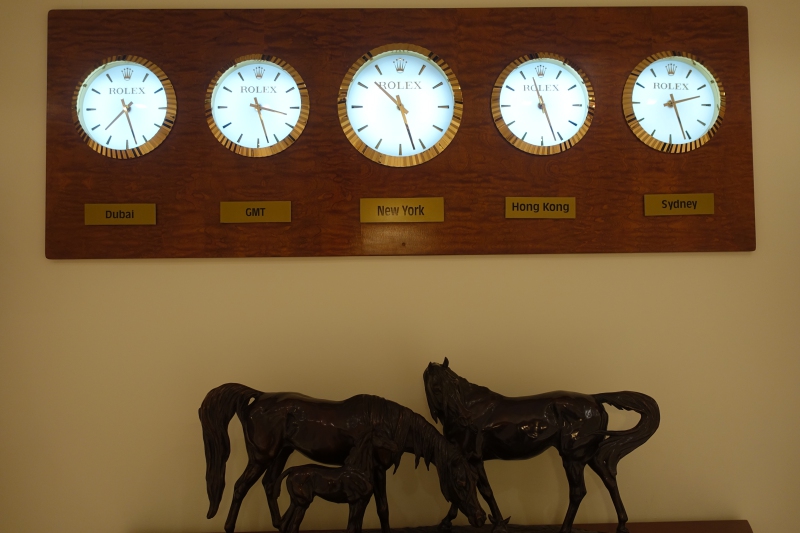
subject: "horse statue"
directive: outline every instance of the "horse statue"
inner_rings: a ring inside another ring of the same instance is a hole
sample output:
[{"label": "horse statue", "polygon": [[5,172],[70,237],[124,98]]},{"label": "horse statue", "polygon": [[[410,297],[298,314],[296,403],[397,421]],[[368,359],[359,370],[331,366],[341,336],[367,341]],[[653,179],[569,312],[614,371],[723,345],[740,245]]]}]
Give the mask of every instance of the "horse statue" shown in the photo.
[{"label": "horse statue", "polygon": [[263,475],[262,483],[265,490],[273,526],[280,529],[281,517],[276,498],[272,497],[272,487],[280,476],[290,455],[296,450],[312,460],[325,464],[342,465],[364,431],[374,431],[387,436],[396,446],[396,454],[380,448],[376,450],[372,482],[382,533],[390,533],[389,514],[386,492],[386,471],[393,465],[397,471],[403,452],[415,454],[415,467],[423,457],[426,465],[434,464],[438,473],[440,488],[445,499],[466,515],[472,526],[481,527],[487,518],[477,499],[476,477],[463,453],[449,442],[423,417],[396,403],[376,396],[358,395],[342,401],[321,400],[295,393],[266,393],[238,384],[225,384],[211,390],[204,399],[199,410],[205,448],[207,489],[210,505],[206,518],[213,518],[218,511],[225,485],[225,470],[230,448],[227,426],[235,413],[243,426],[248,462],[246,468],[235,484],[232,501],[225,524],[225,532],[233,533],[242,501],[253,484]]},{"label": "horse statue", "polygon": [[286,470],[273,486],[272,497],[278,499],[284,478],[290,499],[290,505],[281,520],[280,533],[299,533],[299,529],[306,511],[316,496],[334,503],[349,503],[349,512],[347,533],[361,533],[364,513],[374,491],[372,483],[375,447],[386,449],[396,454],[397,448],[392,441],[383,438],[368,430],[359,440],[346,459],[343,466],[335,468],[312,464],[293,467]]},{"label": "horse statue", "polygon": [[[560,454],[569,484],[569,506],[559,533],[570,533],[580,504],[585,494],[584,469],[587,464],[600,477],[611,496],[618,518],[617,533],[627,533],[626,523],[628,518],[618,491],[616,478],[618,462],[626,455],[646,442],[659,427],[660,415],[656,401],[641,393],[627,391],[589,395],[571,392],[558,391],[523,397],[505,397],[485,387],[473,384],[454,373],[445,357],[443,364],[430,363],[423,375],[426,395],[433,421],[442,422],[445,438],[462,449],[478,476],[478,489],[490,508],[489,520],[494,524],[493,531],[505,531],[508,518],[504,520],[496,502],[484,468],[484,461],[493,459],[510,460],[531,458],[554,446]],[[604,403],[619,409],[640,413],[640,420],[631,430],[609,431]],[[459,510],[455,505],[440,523],[440,529],[448,529]]]}]

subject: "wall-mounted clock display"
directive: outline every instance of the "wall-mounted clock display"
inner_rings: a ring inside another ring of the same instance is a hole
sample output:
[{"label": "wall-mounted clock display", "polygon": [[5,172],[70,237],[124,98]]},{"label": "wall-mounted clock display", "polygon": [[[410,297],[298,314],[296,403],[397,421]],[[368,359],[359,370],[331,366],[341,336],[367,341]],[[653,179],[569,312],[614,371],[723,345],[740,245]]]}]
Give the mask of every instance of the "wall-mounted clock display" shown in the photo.
[{"label": "wall-mounted clock display", "polygon": [[595,107],[594,89],[583,71],[573,66],[562,56],[550,53],[536,53],[520,57],[512,62],[500,73],[493,87],[491,105],[494,122],[503,137],[516,148],[535,155],[550,155],[559,153],[572,147],[586,135],[593,118]]},{"label": "wall-mounted clock display", "polygon": [[623,92],[623,105],[626,121],[636,136],[651,148],[670,153],[682,153],[696,149],[710,140],[720,127],[725,111],[725,91],[714,73],[696,57],[689,53],[666,51],[648,57],[639,63],[629,76]]},{"label": "wall-mounted clock display", "polygon": [[353,64],[341,84],[338,105],[340,123],[349,141],[362,154],[376,162],[392,167],[409,167],[428,161],[442,152],[452,141],[460,125],[463,108],[461,88],[452,70],[444,60],[423,47],[405,43],[395,43],[373,49]]},{"label": "wall-mounted clock display", "polygon": [[264,157],[277,154],[292,145],[304,130],[308,119],[310,107],[308,90],[304,81],[297,71],[285,61],[271,55],[253,54],[237,58],[226,68],[217,72],[207,88],[205,103],[207,122],[214,136],[228,149],[240,155],[251,157]]},{"label": "wall-mounted clock display", "polygon": [[163,71],[152,62],[137,56],[123,55],[106,58],[100,66],[92,70],[75,89],[72,102],[73,123],[84,140],[93,150],[106,156],[119,159],[138,157],[150,152],[163,142],[171,130],[176,117],[177,105],[175,93],[172,84]]}]

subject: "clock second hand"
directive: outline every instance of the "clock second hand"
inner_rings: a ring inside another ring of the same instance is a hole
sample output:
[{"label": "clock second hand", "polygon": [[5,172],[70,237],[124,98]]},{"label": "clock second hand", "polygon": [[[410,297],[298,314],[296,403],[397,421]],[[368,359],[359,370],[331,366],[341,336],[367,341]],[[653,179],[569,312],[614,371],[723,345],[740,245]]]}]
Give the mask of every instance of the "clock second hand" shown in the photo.
[{"label": "clock second hand", "polygon": [[124,101],[124,99],[122,99],[123,111],[125,115],[129,125],[133,138],[134,143],[136,143],[136,139],[135,135],[130,118],[129,113],[132,105],[132,101],[126,105]]},{"label": "clock second hand", "polygon": [[551,130],[551,134],[553,135],[553,139],[556,140],[556,137],[552,125],[550,121],[548,112],[547,111],[546,106],[540,93],[538,87],[538,85],[534,79],[534,84],[538,98],[540,103],[539,106],[542,110],[546,117],[549,126]]},{"label": "clock second hand", "polygon": [[262,126],[262,130],[264,131],[266,140],[265,141],[268,145],[269,143],[269,138],[267,133],[265,127],[262,116],[261,115],[261,107],[259,103],[258,102],[256,97],[254,97],[255,105],[254,107],[251,103],[251,106],[255,108],[258,114],[258,116]]},{"label": "clock second hand", "polygon": [[399,110],[400,110],[409,138],[412,145],[412,149],[416,150],[415,146],[406,117],[406,115],[408,112],[402,103],[400,96],[401,95],[397,95],[396,98]]},{"label": "clock second hand", "polygon": [[674,109],[684,141],[686,139],[686,135],[684,130],[682,124],[677,107],[676,102],[672,93],[670,95],[670,101],[666,107],[671,107]]}]

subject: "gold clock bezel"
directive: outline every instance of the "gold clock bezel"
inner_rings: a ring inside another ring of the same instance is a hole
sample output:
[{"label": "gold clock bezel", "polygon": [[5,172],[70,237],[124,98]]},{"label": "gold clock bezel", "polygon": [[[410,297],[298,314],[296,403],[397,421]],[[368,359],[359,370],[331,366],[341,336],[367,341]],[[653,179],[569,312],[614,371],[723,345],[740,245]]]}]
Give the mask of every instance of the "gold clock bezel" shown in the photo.
[{"label": "gold clock bezel", "polygon": [[[225,147],[236,154],[248,157],[267,157],[280,153],[296,142],[306,127],[310,111],[310,101],[307,87],[302,77],[289,63],[275,56],[264,54],[250,54],[238,57],[215,74],[207,89],[205,99],[205,114],[208,125],[215,138]],[[217,125],[213,117],[212,95],[220,79],[231,70],[235,68],[241,63],[246,61],[260,61],[272,63],[285,70],[291,76],[298,88],[301,100],[299,117],[291,132],[284,138],[274,145],[258,148],[243,147],[225,136]]]},{"label": "gold clock bezel", "polygon": [[[372,161],[391,167],[412,167],[429,161],[438,155],[448,147],[458,131],[463,116],[463,97],[459,83],[450,66],[440,57],[424,47],[407,43],[392,43],[375,48],[363,55],[350,67],[339,88],[338,110],[339,118],[342,129],[348,140],[356,150]],[[375,57],[390,52],[400,53],[407,52],[412,52],[423,56],[436,64],[444,73],[453,93],[453,116],[442,137],[434,144],[424,151],[417,154],[405,156],[396,156],[379,153],[361,140],[351,124],[347,115],[347,96],[349,88],[356,74]]]},{"label": "gold clock bezel", "polygon": [[[130,159],[143,156],[158,147],[167,137],[175,123],[177,112],[177,100],[173,85],[162,69],[153,62],[139,56],[131,55],[119,55],[106,58],[86,73],[75,88],[72,99],[72,117],[74,126],[84,141],[93,151],[114,159]],[[99,70],[107,68],[113,63],[121,61],[137,63],[145,67],[155,74],[163,86],[167,101],[166,115],[162,124],[156,134],[145,143],[137,147],[123,150],[113,149],[102,145],[91,138],[81,124],[77,105],[81,90],[87,86],[87,81],[93,74]]]},{"label": "gold clock bezel", "polygon": [[[716,133],[719,129],[724,117],[726,106],[726,95],[723,87],[714,71],[696,56],[690,53],[673,51],[664,51],[649,56],[640,62],[633,70],[626,81],[623,92],[622,102],[625,119],[628,125],[638,139],[651,148],[666,153],[685,153],[696,149],[706,144]],[[700,65],[713,78],[708,82],[715,84],[719,95],[718,114],[714,123],[705,134],[689,143],[679,144],[671,144],[657,139],[649,134],[639,123],[636,117],[632,102],[632,94],[634,86],[640,76],[653,62],[670,57],[682,57],[690,60],[693,65]]]},{"label": "gold clock bezel", "polygon": [[[565,151],[577,144],[586,134],[592,122],[596,106],[594,89],[584,71],[574,65],[561,55],[547,52],[539,52],[531,54],[527,54],[519,57],[507,65],[499,75],[492,89],[491,104],[492,115],[495,125],[501,134],[512,146],[526,153],[537,155],[554,155]],[[587,115],[583,123],[575,134],[557,145],[545,146],[537,145],[526,142],[511,132],[502,115],[500,105],[500,94],[507,78],[514,70],[523,64],[537,59],[552,59],[560,62],[579,75],[586,88],[588,96]]]}]

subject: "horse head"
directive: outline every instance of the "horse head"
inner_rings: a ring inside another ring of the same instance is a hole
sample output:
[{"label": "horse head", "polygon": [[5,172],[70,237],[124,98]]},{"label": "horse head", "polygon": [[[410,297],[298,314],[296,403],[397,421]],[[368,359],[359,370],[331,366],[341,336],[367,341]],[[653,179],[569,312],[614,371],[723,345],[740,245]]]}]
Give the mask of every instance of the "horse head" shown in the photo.
[{"label": "horse head", "polygon": [[470,466],[466,458],[453,446],[449,444],[447,453],[442,466],[437,465],[441,491],[446,500],[455,504],[462,513],[466,516],[473,527],[482,527],[486,520],[486,515],[478,500],[477,493],[477,475]]},{"label": "horse head", "polygon": [[462,382],[468,384],[466,381],[449,368],[449,360],[445,358],[443,364],[430,362],[423,374],[423,378],[426,396],[431,415],[435,422],[441,421],[443,425],[455,424],[462,427],[468,427],[470,423],[470,414],[463,400],[462,387]]}]

